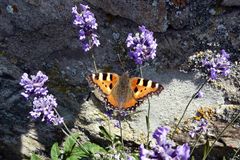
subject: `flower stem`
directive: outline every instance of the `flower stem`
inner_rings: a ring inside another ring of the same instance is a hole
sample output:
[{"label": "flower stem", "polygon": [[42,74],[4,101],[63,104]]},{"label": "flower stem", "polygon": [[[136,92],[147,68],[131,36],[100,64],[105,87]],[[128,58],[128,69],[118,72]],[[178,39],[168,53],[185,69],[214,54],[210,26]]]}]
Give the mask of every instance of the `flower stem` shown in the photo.
[{"label": "flower stem", "polygon": [[232,120],[229,124],[228,122],[228,124],[217,137],[212,144],[210,148],[207,152],[205,156],[204,156],[202,160],[205,160],[213,148],[215,143],[219,140],[221,136],[227,128],[231,125],[239,118],[240,114],[240,111]]},{"label": "flower stem", "polygon": [[97,65],[96,64],[95,57],[93,52],[91,52],[91,54],[93,61],[94,68],[96,73],[98,72]]},{"label": "flower stem", "polygon": [[194,144],[190,154],[191,156],[193,154],[194,150],[196,147],[196,146],[200,139],[202,134],[202,130],[201,132]]},{"label": "flower stem", "polygon": [[[150,132],[150,123],[149,119],[150,115],[150,109],[151,107],[149,98],[147,96],[148,104],[148,110],[146,118],[146,122],[147,132],[147,143],[146,144],[148,148],[149,146]],[[140,75],[143,79],[143,73],[142,68],[143,67],[139,66]]]},{"label": "flower stem", "polygon": [[124,146],[123,137],[123,131],[121,121],[121,116],[120,111],[118,117],[120,131],[121,140],[122,146]]},{"label": "flower stem", "polygon": [[[66,136],[70,137],[71,132],[63,120],[63,126],[65,127],[66,131],[62,128],[61,128],[63,132]],[[87,154],[89,154],[89,153],[82,145],[78,140],[72,137],[75,142],[78,143],[79,147]],[[54,110],[58,117],[61,117],[57,110],[56,109],[55,107]]]},{"label": "flower stem", "polygon": [[237,150],[233,156],[232,160],[236,160],[234,159],[237,158],[237,155],[240,150],[240,145]]},{"label": "flower stem", "polygon": [[[63,120],[63,125],[65,128],[67,132],[64,132],[68,137],[70,133],[71,135],[71,132],[68,128],[64,121]],[[57,108],[53,108],[58,117],[61,117],[57,110],[55,109]],[[66,134],[67,133],[69,134]]]},{"label": "flower stem", "polygon": [[172,134],[171,138],[173,138],[176,132],[176,131],[178,128],[182,120],[185,115],[187,110],[191,103],[198,93],[204,86],[208,81],[208,79],[207,79],[200,85],[201,86],[197,88],[199,88],[196,93],[195,92],[186,106],[184,111],[182,115],[175,128]]}]

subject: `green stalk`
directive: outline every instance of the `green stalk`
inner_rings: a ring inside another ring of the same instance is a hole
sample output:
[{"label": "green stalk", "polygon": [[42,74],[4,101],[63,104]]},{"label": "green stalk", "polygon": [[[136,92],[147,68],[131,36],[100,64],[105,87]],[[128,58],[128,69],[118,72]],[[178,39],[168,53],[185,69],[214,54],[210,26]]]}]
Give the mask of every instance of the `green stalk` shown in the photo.
[{"label": "green stalk", "polygon": [[[150,109],[151,107],[149,98],[147,96],[148,104],[148,110],[146,118],[146,122],[147,132],[147,144],[146,142],[147,147],[149,147],[150,133],[150,123],[149,119],[150,115]],[[139,68],[141,78],[143,78],[143,73],[142,68],[140,65]]]},{"label": "green stalk", "polygon": [[201,84],[201,85],[197,91],[196,94],[195,92],[186,106],[184,111],[182,115],[175,128],[172,134],[171,138],[173,138],[176,132],[176,131],[180,124],[182,120],[185,115],[187,110],[191,103],[198,93],[204,86],[208,81],[208,80],[209,79],[205,80],[205,82]]},{"label": "green stalk", "polygon": [[93,52],[91,52],[91,54],[93,61],[94,68],[96,73],[98,72],[97,65],[96,64],[95,57]]},{"label": "green stalk", "polygon": [[119,111],[119,115],[117,116],[119,116],[118,119],[119,121],[120,133],[122,146],[124,146],[123,137],[123,131],[121,122],[121,118],[120,114],[121,115]]},{"label": "green stalk", "polygon": [[196,146],[200,139],[202,134],[202,130],[201,132],[194,144],[192,149],[190,155],[192,155],[194,150],[196,147]]},{"label": "green stalk", "polygon": [[205,160],[213,148],[215,143],[219,140],[221,136],[227,128],[231,125],[239,118],[240,114],[240,111],[233,119],[229,124],[228,122],[228,124],[217,137],[214,141],[210,148],[207,152],[206,155],[205,154],[202,160]]},{"label": "green stalk", "polygon": [[237,159],[237,155],[240,150],[240,145],[239,147],[233,156],[232,160],[235,160],[236,157]]}]

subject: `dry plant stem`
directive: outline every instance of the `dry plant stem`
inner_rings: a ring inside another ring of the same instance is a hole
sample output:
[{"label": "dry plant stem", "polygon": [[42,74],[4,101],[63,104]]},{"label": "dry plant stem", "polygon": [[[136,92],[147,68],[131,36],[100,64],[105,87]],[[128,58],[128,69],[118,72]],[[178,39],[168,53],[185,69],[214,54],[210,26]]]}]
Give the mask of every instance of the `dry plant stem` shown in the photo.
[{"label": "dry plant stem", "polygon": [[196,147],[196,146],[200,139],[202,134],[202,132],[201,132],[194,144],[190,154],[191,156],[193,154],[194,150]]},{"label": "dry plant stem", "polygon": [[208,81],[208,79],[206,79],[204,83],[202,83],[196,93],[195,92],[186,106],[184,111],[182,115],[175,128],[172,134],[171,138],[173,138],[175,133],[176,133],[176,131],[180,124],[182,120],[185,115],[187,110],[191,103],[198,93],[204,86]]},{"label": "dry plant stem", "polygon": [[123,131],[121,121],[120,111],[119,113],[118,118],[119,121],[120,133],[122,146],[124,146],[123,137]]},{"label": "dry plant stem", "polygon": [[[148,97],[147,96],[148,104],[148,112],[146,118],[147,133],[147,144],[146,142],[147,146],[149,146],[148,143],[149,145],[150,133],[150,124],[149,120],[150,114],[150,109],[151,105],[150,107],[150,101]],[[143,75],[142,68],[140,65],[139,67],[141,78],[143,78]]]},{"label": "dry plant stem", "polygon": [[93,52],[91,52],[91,54],[93,61],[94,68],[96,73],[98,73],[97,65],[96,64],[95,57]]},{"label": "dry plant stem", "polygon": [[217,137],[212,144],[210,148],[207,152],[205,156],[204,156],[202,160],[205,160],[213,148],[215,143],[217,143],[215,142],[219,140],[221,136],[227,128],[231,125],[239,118],[240,114],[240,111],[233,119],[229,124],[228,122],[228,124]]},{"label": "dry plant stem", "polygon": [[235,160],[236,157],[237,159],[237,155],[240,150],[240,145],[239,147],[233,156],[232,160]]}]

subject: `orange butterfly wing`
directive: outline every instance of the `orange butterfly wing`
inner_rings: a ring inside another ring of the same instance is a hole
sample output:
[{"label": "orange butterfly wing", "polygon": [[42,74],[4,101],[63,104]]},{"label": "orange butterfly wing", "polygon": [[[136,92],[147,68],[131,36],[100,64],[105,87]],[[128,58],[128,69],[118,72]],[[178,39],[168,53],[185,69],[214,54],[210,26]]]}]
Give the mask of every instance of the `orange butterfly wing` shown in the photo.
[{"label": "orange butterfly wing", "polygon": [[112,73],[97,73],[91,75],[87,78],[90,83],[101,90],[105,96],[105,100],[107,101],[108,105],[115,109],[125,109],[127,110],[134,109],[141,104],[146,97],[153,94],[158,94],[163,90],[163,86],[158,83],[138,77],[136,77],[130,78],[129,82],[129,86],[131,90],[130,95],[128,92],[127,96],[128,95],[125,101],[125,103],[120,106],[116,96],[119,94],[113,94],[111,90],[115,87],[119,80],[120,79],[118,74]]},{"label": "orange butterfly wing", "polygon": [[135,110],[135,108],[141,104],[140,101],[139,101],[134,98],[132,98],[130,99],[124,103],[123,108],[123,109],[128,110]]},{"label": "orange butterfly wing", "polygon": [[127,100],[126,98],[125,104],[124,102],[121,107],[119,103],[116,99],[113,95],[114,94],[111,94],[107,96],[106,99],[107,99],[108,105],[115,109],[123,109],[128,110],[128,109],[130,110],[135,107],[139,105],[140,103],[132,96],[134,95],[130,96]]},{"label": "orange butterfly wing", "polygon": [[110,95],[110,94],[112,90],[112,89],[118,81],[119,80],[119,76],[117,74],[113,73],[95,73],[97,74],[93,74],[89,76],[87,77],[89,78],[87,78],[90,83],[91,84],[98,88],[106,95]]},{"label": "orange butterfly wing", "polygon": [[130,79],[131,88],[133,92],[133,94],[135,99],[140,101],[141,104],[141,99],[143,100],[145,98],[150,95],[154,94],[158,94],[164,89],[163,86],[158,83],[138,77],[134,77]]}]

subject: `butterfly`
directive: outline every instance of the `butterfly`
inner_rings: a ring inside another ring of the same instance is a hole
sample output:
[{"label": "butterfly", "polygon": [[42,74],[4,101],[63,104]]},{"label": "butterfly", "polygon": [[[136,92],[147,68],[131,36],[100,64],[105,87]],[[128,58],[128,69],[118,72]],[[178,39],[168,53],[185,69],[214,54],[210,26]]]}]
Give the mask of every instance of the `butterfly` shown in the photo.
[{"label": "butterfly", "polygon": [[150,95],[154,94],[158,94],[164,89],[163,86],[158,83],[138,77],[134,77],[130,78],[128,72],[127,72],[119,76],[118,74],[114,73],[100,73],[92,74],[87,77],[88,82],[93,86],[99,89],[103,94],[104,100],[106,101],[107,105],[114,109],[117,109],[122,110],[120,109],[129,110],[135,110],[137,106],[139,106],[144,100],[146,98]]}]

